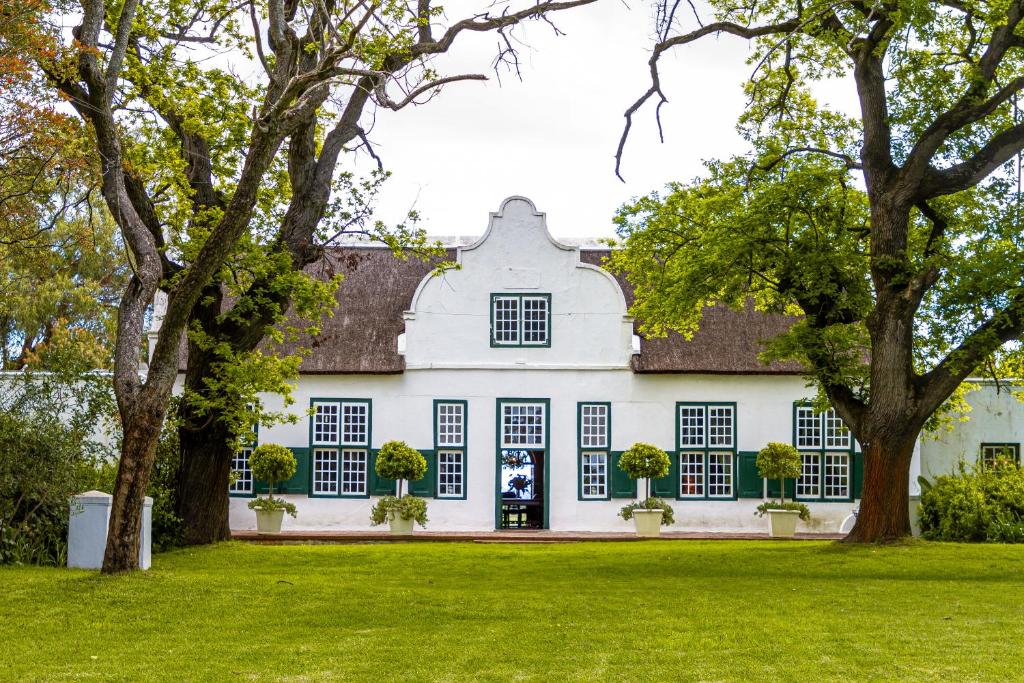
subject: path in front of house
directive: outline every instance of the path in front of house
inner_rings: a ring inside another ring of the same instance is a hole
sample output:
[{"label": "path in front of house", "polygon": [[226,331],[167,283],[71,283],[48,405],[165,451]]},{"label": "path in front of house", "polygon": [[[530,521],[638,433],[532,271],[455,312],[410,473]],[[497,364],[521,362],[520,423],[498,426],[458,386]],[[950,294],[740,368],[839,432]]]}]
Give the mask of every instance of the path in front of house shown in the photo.
[{"label": "path in front of house", "polygon": [[[232,539],[256,543],[283,544],[296,543],[346,543],[410,541],[429,542],[525,543],[568,543],[590,541],[622,542],[648,540],[788,540],[770,538],[767,533],[739,532],[664,532],[656,539],[641,538],[632,533],[612,532],[569,532],[545,530],[518,531],[449,532],[419,531],[405,535],[392,534],[386,531],[283,531],[277,534],[265,534],[250,530],[232,531]],[[844,538],[844,534],[824,533],[797,533],[794,540],[838,540]]]}]

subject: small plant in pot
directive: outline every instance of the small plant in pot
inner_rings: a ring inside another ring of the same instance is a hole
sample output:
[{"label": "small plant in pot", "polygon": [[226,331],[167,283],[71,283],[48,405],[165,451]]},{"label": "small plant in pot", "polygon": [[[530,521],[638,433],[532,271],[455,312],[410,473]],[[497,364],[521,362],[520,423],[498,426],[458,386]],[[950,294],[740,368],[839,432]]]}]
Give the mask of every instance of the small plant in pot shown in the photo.
[{"label": "small plant in pot", "polygon": [[652,445],[644,443],[636,443],[620,456],[618,466],[632,479],[645,479],[645,499],[641,502],[634,502],[622,508],[619,514],[624,520],[634,520],[637,536],[652,537],[660,535],[660,526],[674,524],[674,512],[670,505],[663,500],[650,495],[650,483],[652,479],[663,477],[670,471],[670,460],[666,452]]},{"label": "small plant in pot", "polygon": [[422,454],[401,441],[390,441],[383,444],[376,457],[375,470],[379,477],[397,480],[397,496],[385,496],[379,499],[371,511],[371,524],[375,526],[388,521],[392,534],[412,534],[414,521],[424,528],[427,522],[426,501],[411,494],[403,495],[403,484],[407,481],[415,481],[423,478],[427,470],[427,464]]},{"label": "small plant in pot", "polygon": [[248,507],[256,512],[257,530],[261,533],[280,533],[284,513],[296,518],[297,512],[295,505],[280,498],[273,498],[274,484],[291,478],[295,474],[297,465],[294,455],[287,447],[275,444],[263,444],[254,449],[249,459],[250,468],[255,479],[269,482],[268,494],[266,498],[259,497],[249,502]]},{"label": "small plant in pot", "polygon": [[775,538],[792,538],[795,534],[797,519],[807,522],[810,518],[809,508],[802,503],[794,501],[785,502],[785,479],[797,479],[801,474],[801,458],[799,452],[790,444],[771,442],[757,454],[756,463],[760,476],[770,480],[780,480],[780,500],[765,501],[758,506],[755,514],[762,517],[767,514],[769,518],[769,536]]}]

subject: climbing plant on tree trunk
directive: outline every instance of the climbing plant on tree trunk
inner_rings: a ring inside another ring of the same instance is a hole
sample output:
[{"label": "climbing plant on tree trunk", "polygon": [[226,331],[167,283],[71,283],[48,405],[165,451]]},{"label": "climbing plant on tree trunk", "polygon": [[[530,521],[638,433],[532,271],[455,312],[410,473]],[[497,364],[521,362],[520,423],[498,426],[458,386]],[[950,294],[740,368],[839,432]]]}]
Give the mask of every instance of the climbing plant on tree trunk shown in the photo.
[{"label": "climbing plant on tree trunk", "polygon": [[[49,44],[32,52],[35,67],[91,128],[94,155],[102,162],[101,189],[106,204],[123,236],[133,275],[120,302],[114,358],[114,384],[124,435],[102,571],[119,572],[137,567],[143,496],[153,464],[155,447],[179,367],[179,348],[186,330],[197,331],[205,343],[218,344],[224,340],[194,324],[196,306],[207,306],[210,288],[231,278],[236,259],[260,245],[271,270],[294,260],[294,250],[319,228],[341,152],[353,141],[368,144],[360,120],[365,103],[399,110],[453,81],[484,78],[475,74],[438,77],[430,62],[468,32],[507,32],[522,22],[595,1],[541,2],[491,15],[486,9],[437,29],[441,12],[427,0],[411,2],[308,2],[301,0],[232,3],[195,0],[84,0],[66,12],[82,21],[68,37],[63,34],[60,14],[40,22]],[[140,373],[146,317],[158,288],[167,292],[167,304],[146,373]],[[258,293],[256,304],[281,293],[260,287],[270,276],[257,270],[242,275],[239,290]],[[276,310],[256,316],[251,334],[262,336],[291,292],[285,292]],[[233,323],[254,310],[236,311]]]},{"label": "climbing plant on tree trunk", "polygon": [[[707,305],[755,305],[764,310],[800,314],[799,323],[768,346],[765,359],[798,359],[862,445],[865,465],[861,510],[849,541],[885,541],[909,534],[909,472],[914,445],[922,430],[936,425],[960,395],[967,376],[1019,360],[1024,318],[1024,227],[1021,222],[1020,153],[1024,143],[1024,126],[1016,102],[1024,84],[1024,2],[1016,0],[997,6],[955,2],[772,1],[752,7],[712,0],[710,21],[694,16],[695,29],[681,32],[677,1],[660,4],[658,40],[650,60],[651,87],[629,107],[616,158],[619,173],[633,115],[653,99],[664,121],[669,111],[658,64],[665,53],[705,38],[727,34],[751,43],[753,72],[745,87],[750,105],[738,118],[738,129],[750,146],[748,154],[707,162],[705,177],[634,201],[621,209],[617,221],[625,249],[611,258],[611,267],[626,270],[637,291],[633,310],[651,335],[674,329],[690,335]],[[850,115],[821,105],[813,97],[816,83],[839,78],[853,90],[859,110]]]}]

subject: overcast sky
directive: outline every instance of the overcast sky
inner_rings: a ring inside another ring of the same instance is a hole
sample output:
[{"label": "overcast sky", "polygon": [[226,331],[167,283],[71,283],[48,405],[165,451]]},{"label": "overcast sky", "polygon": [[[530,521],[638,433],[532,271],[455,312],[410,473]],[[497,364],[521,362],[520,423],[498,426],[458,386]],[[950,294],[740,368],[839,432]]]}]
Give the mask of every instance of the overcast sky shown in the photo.
[{"label": "overcast sky", "polygon": [[[691,179],[702,171],[702,159],[725,156],[745,149],[733,126],[744,105],[742,84],[753,68],[745,63],[749,53],[745,41],[727,36],[686,47],[662,57],[662,81],[670,101],[662,110],[667,141],[658,143],[652,106],[639,113],[627,145],[623,168],[626,184],[615,178],[613,157],[624,119],[623,112],[648,86],[648,62],[652,41],[651,6],[644,0],[626,6],[617,0],[599,0],[597,4],[562,13],[554,19],[565,36],[557,36],[543,23],[533,21],[522,35],[529,46],[522,49],[522,82],[506,72],[499,83],[489,68],[497,49],[495,35],[470,36],[438,65],[443,73],[484,72],[492,77],[487,83],[470,82],[448,85],[438,97],[418,108],[380,114],[370,139],[393,175],[382,199],[380,217],[393,221],[415,203],[429,233],[437,235],[480,235],[489,215],[507,195],[526,195],[547,215],[550,229],[555,236],[589,237],[613,235],[612,215],[624,201],[662,187],[668,181]],[[449,21],[462,17],[456,10],[466,3],[446,3]]]}]

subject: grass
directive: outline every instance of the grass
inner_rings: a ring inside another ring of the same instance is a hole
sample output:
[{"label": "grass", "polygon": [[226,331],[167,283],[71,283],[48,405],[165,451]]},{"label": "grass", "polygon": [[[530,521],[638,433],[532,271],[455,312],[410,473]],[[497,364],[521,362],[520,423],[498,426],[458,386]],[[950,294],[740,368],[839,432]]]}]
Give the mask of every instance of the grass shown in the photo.
[{"label": "grass", "polygon": [[104,578],[93,572],[34,568],[0,568],[0,677],[4,680],[463,680],[467,681],[682,680],[1020,680],[1024,623],[1024,546],[929,544],[852,548],[824,542],[706,542],[589,543],[527,546],[438,543],[325,546],[256,546],[236,543],[157,555],[151,572]]}]

